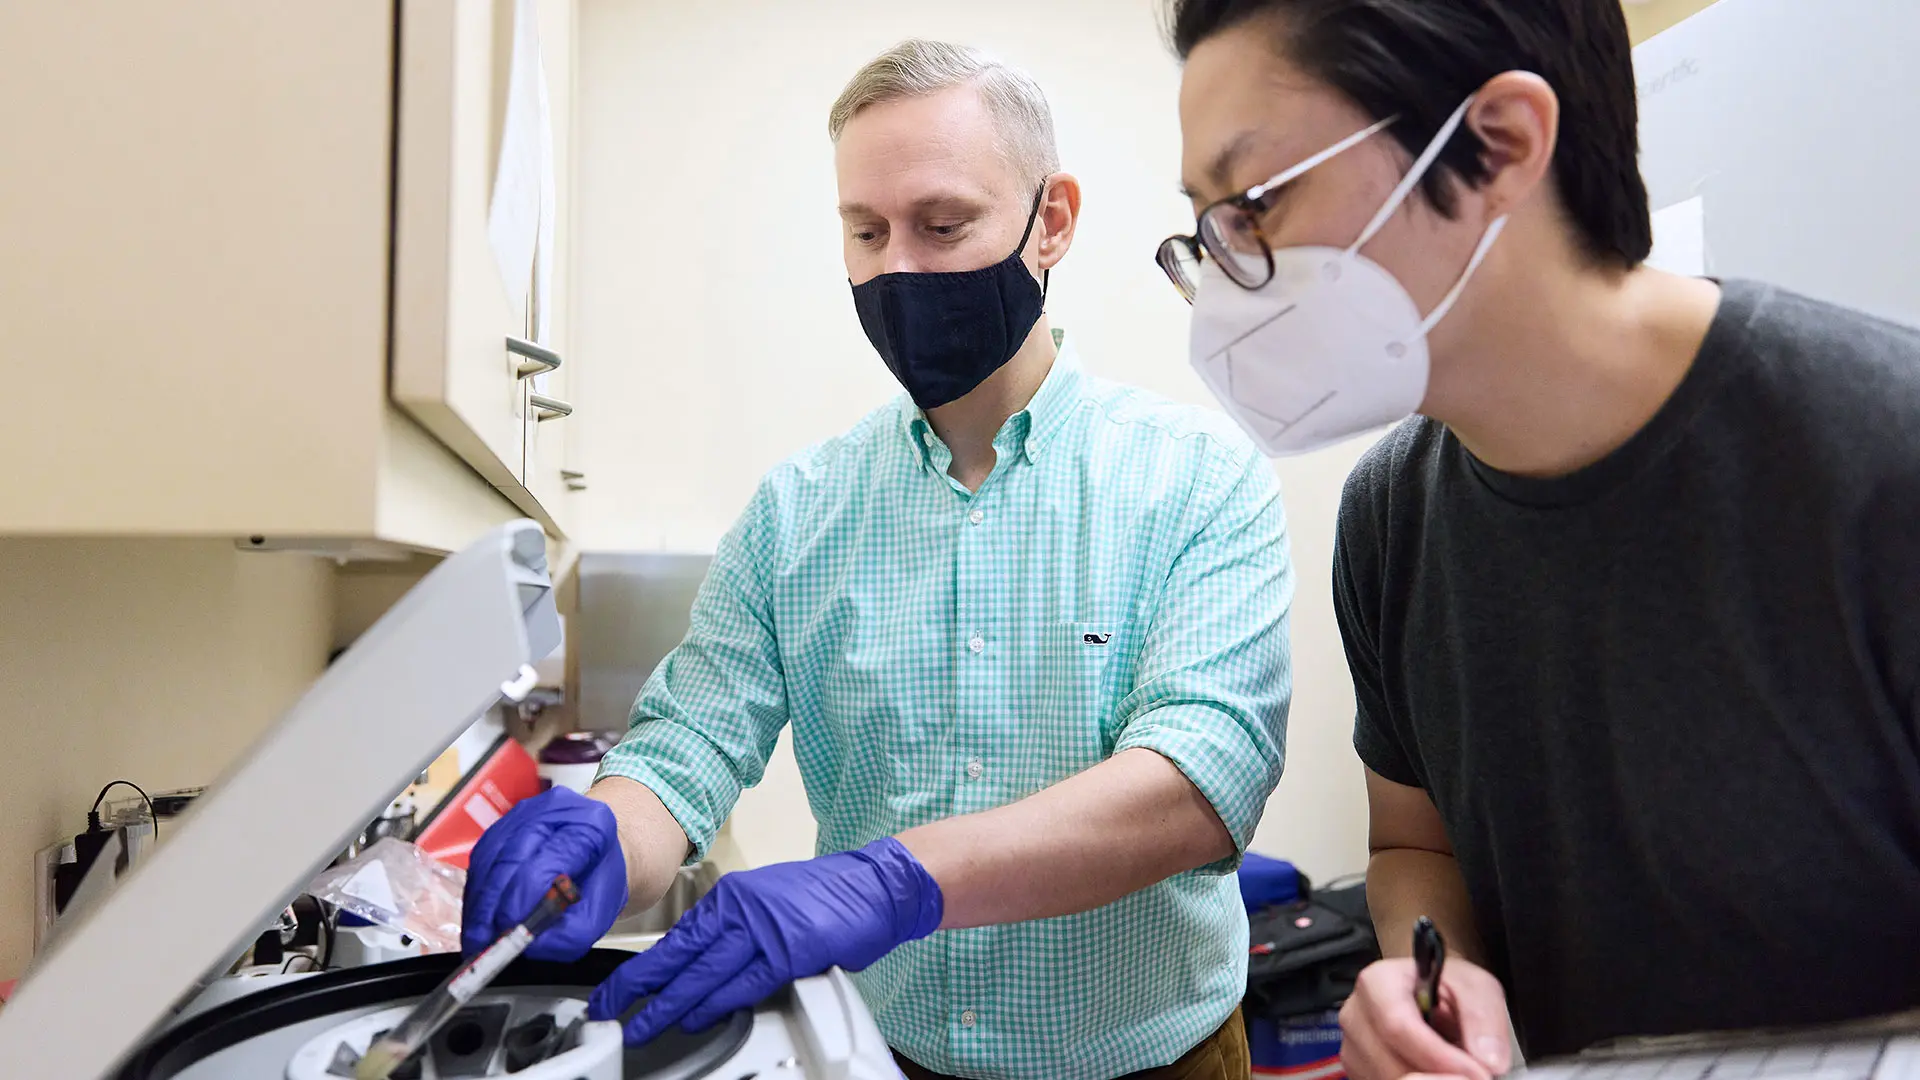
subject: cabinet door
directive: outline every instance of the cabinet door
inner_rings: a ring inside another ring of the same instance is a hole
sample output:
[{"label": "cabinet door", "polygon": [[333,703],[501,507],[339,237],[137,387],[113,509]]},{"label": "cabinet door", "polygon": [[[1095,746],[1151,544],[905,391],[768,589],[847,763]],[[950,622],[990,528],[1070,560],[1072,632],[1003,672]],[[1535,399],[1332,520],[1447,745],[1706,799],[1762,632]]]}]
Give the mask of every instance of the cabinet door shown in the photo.
[{"label": "cabinet door", "polygon": [[392,12],[387,5],[203,0],[124,5],[0,0],[0,353],[8,361],[10,409],[1,427],[0,533],[72,535],[354,535],[370,521],[374,463],[387,390]]},{"label": "cabinet door", "polygon": [[577,466],[574,433],[578,430],[571,387],[579,385],[579,368],[569,359],[566,368],[529,383],[525,440],[524,472],[528,491],[550,515],[562,536],[572,527],[573,495],[586,489],[586,474]]},{"label": "cabinet door", "polygon": [[550,289],[539,302],[545,311],[549,343],[564,360],[561,369],[529,379],[523,476],[526,487],[564,533],[570,528],[575,491],[584,490],[586,478],[578,467],[575,437],[582,419],[576,414],[562,415],[555,406],[572,409],[583,383],[578,364],[572,302],[573,233],[567,226],[573,214],[573,120],[576,84],[577,10],[575,0],[538,0],[539,35],[550,107],[551,138],[556,182],[556,218]]},{"label": "cabinet door", "polygon": [[404,0],[400,5],[399,93],[396,114],[396,172],[392,393],[397,404],[529,513],[539,510],[524,487],[527,377],[544,366],[509,350],[508,339],[530,337],[529,281],[505,281],[490,233],[490,209],[510,104],[509,85],[514,42],[514,0]]}]

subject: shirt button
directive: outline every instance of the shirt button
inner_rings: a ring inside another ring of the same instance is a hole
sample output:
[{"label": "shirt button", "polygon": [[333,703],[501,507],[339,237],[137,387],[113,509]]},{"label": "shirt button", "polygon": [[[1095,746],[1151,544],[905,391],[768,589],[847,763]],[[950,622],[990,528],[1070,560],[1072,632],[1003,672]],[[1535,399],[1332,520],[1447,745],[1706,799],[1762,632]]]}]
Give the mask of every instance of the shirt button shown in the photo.
[{"label": "shirt button", "polygon": [[970,523],[977,526],[983,523],[985,516],[983,510],[975,509],[967,516]]},{"label": "shirt button", "polygon": [[975,636],[968,642],[968,646],[971,651],[978,654],[984,651],[986,643],[983,637],[979,636]]},{"label": "shirt button", "polygon": [[977,1022],[977,1017],[976,1012],[970,1009],[962,1012],[960,1019],[963,1027],[970,1028],[974,1027]]},{"label": "shirt button", "polygon": [[977,780],[983,777],[984,773],[984,764],[978,760],[972,760],[967,763],[965,767],[965,773],[969,779]]}]

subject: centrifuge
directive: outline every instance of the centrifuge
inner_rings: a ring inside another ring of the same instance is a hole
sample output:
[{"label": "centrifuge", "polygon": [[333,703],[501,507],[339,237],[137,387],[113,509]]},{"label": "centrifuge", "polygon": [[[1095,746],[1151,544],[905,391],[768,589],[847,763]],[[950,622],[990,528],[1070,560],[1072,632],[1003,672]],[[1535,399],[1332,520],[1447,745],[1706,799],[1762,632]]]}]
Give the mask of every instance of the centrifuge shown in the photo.
[{"label": "centrifuge", "polygon": [[[434,569],[356,642],[182,819],[164,845],[86,910],[70,914],[0,1015],[0,1059],[7,1077],[139,1080],[321,1080],[351,1076],[359,1055],[453,969],[457,956],[422,956],[364,968],[256,979],[218,978],[314,875],[457,736],[497,703],[524,698],[536,682],[530,663],[557,648],[561,634],[539,526],[525,521],[502,526]],[[574,965],[519,960],[460,1012],[396,1076],[421,1080],[509,1076],[524,1080],[737,1080],[898,1078],[887,1047],[851,981],[839,971],[798,982],[766,1003],[699,1034],[671,1032],[643,1048],[623,1047],[618,1022],[587,1020],[587,996],[630,953],[600,949]]]}]

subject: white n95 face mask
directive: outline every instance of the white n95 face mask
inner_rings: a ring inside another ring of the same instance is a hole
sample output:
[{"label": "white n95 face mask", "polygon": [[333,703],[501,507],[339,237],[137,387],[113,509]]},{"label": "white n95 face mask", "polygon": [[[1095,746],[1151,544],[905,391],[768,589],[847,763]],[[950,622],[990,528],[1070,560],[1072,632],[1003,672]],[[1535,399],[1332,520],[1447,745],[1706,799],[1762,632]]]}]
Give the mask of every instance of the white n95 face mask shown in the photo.
[{"label": "white n95 face mask", "polygon": [[1224,408],[1270,457],[1304,453],[1403,419],[1417,411],[1427,392],[1430,362],[1426,337],[1453,306],[1507,223],[1504,216],[1491,223],[1458,281],[1437,307],[1423,318],[1412,296],[1390,272],[1360,252],[1410,196],[1465,118],[1470,98],[1446,122],[1357,240],[1349,248],[1293,247],[1273,249],[1274,276],[1266,285],[1251,291],[1230,280],[1211,256],[1205,260],[1194,305],[1191,338],[1192,363]]}]

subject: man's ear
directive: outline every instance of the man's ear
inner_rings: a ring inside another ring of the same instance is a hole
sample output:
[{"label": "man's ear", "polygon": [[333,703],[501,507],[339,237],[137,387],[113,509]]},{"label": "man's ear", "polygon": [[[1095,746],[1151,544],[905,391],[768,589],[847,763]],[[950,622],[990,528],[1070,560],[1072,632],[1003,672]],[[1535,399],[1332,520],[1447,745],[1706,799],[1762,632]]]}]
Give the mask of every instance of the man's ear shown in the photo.
[{"label": "man's ear", "polygon": [[1039,234],[1038,265],[1041,270],[1050,270],[1064,258],[1072,243],[1080,213],[1082,194],[1078,179],[1067,173],[1056,173],[1048,178],[1035,231]]},{"label": "man's ear", "polygon": [[1557,143],[1560,112],[1558,97],[1544,78],[1528,72],[1512,71],[1496,76],[1480,89],[1465,121],[1484,144],[1482,159],[1489,177],[1476,190],[1485,201],[1489,219],[1511,213],[1530,198],[1549,173]]}]

